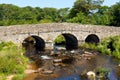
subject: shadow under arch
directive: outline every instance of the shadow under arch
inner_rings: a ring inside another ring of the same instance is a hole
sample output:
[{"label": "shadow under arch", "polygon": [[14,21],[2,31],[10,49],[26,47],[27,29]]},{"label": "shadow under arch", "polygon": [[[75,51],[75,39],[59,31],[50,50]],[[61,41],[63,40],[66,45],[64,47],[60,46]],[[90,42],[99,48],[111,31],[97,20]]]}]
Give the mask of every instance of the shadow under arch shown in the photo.
[{"label": "shadow under arch", "polygon": [[95,43],[93,44],[98,44],[100,41],[99,37],[95,34],[90,34],[85,38],[85,42],[88,43],[93,43],[91,44]]},{"label": "shadow under arch", "polygon": [[34,35],[30,35],[32,36],[29,36],[23,40],[22,45],[25,49],[25,54],[28,55],[32,55],[37,54],[41,51],[44,51],[45,49],[45,42],[41,37]]},{"label": "shadow under arch", "polygon": [[[78,41],[76,37],[72,34],[68,33],[64,33],[60,35],[64,36],[65,40],[65,43],[64,41],[60,43],[60,45],[63,45],[65,46],[66,50],[71,50],[78,49]],[[58,44],[54,43],[57,45],[59,45],[59,44]]]}]

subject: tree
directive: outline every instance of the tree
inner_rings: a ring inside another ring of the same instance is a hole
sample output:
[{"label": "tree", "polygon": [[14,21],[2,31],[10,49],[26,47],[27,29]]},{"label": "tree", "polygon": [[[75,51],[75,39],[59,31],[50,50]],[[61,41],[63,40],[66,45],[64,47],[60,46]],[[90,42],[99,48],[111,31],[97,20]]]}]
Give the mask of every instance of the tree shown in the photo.
[{"label": "tree", "polygon": [[76,17],[72,17],[74,18],[68,20],[68,22],[76,23],[80,23],[85,24],[89,23],[87,17],[83,14],[85,13],[79,12],[81,13],[77,13]]},{"label": "tree", "polygon": [[52,20],[50,21],[56,21],[57,16],[58,18],[57,9],[55,8],[43,8],[44,16],[45,14],[44,19]]},{"label": "tree", "polygon": [[35,8],[36,19],[38,22],[44,18],[45,16],[43,9],[42,9],[38,7]]},{"label": "tree", "polygon": [[61,22],[65,22],[67,19],[68,14],[69,12],[69,8],[61,8],[59,9],[58,10],[58,18],[59,20],[57,21]]},{"label": "tree", "polygon": [[111,22],[110,25],[113,26],[120,26],[120,1],[114,5],[110,8],[110,13],[112,17],[112,18],[110,22]]},{"label": "tree", "polygon": [[85,14],[87,16],[92,13],[95,11],[93,10],[97,10],[103,2],[103,0],[76,0],[76,2],[74,2],[74,5],[72,9],[71,10],[69,16],[70,14],[70,18],[72,18],[76,16],[77,14],[77,13],[81,12]]},{"label": "tree", "polygon": [[19,11],[19,7],[16,6],[11,4],[1,4],[0,7],[0,19],[1,21],[0,22],[3,24],[0,24],[1,25],[9,25],[13,24],[15,19],[18,19]]},{"label": "tree", "polygon": [[97,12],[92,15],[92,18],[94,19],[92,19],[94,23],[92,24],[101,25],[109,25],[111,17],[109,13],[109,7],[107,6],[101,6]]}]

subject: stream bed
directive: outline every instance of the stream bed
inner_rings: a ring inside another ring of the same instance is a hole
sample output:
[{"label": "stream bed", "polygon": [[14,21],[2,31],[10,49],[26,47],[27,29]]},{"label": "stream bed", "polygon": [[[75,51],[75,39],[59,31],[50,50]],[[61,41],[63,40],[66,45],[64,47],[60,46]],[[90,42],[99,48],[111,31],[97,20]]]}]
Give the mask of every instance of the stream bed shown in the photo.
[{"label": "stream bed", "polygon": [[103,71],[101,70],[108,72],[107,75],[108,76],[104,79],[98,79],[101,80],[120,80],[120,61],[110,56],[104,55],[98,52],[89,50],[81,49],[79,50],[73,51],[59,52],[56,54],[51,51],[49,51],[40,55],[37,55],[30,57],[31,63],[29,67],[26,72],[27,77],[23,80],[88,80],[87,77],[87,72],[92,71],[97,75],[95,76],[99,75],[100,71]]}]

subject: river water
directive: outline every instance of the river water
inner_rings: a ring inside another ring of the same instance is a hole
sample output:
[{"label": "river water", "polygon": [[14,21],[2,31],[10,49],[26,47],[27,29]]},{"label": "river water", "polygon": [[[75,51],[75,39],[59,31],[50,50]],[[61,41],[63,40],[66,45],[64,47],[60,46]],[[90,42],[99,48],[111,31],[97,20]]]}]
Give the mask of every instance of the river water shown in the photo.
[{"label": "river water", "polygon": [[[120,63],[120,61],[116,59],[113,58],[113,57],[101,54],[97,52],[89,52],[93,54],[91,55],[81,54],[84,52],[80,52],[78,51],[76,55],[76,53],[71,55],[72,56],[76,59],[71,63],[60,66],[54,66],[53,60],[57,58],[58,59],[58,57],[54,57],[47,55],[52,58],[51,59],[41,60],[37,62],[39,62],[42,64],[37,67],[33,67],[32,65],[33,69],[32,67],[33,70],[37,70],[42,68],[53,71],[53,73],[48,74],[44,74],[40,72],[35,73],[35,72],[28,74],[27,73],[27,77],[23,80],[86,80],[88,79],[84,78],[86,72],[91,71],[95,71],[99,68],[101,68],[108,69],[109,71],[109,80],[120,80],[120,66],[118,66]],[[59,58],[63,58],[64,56],[60,57]],[[41,62],[42,61],[42,63]]]}]

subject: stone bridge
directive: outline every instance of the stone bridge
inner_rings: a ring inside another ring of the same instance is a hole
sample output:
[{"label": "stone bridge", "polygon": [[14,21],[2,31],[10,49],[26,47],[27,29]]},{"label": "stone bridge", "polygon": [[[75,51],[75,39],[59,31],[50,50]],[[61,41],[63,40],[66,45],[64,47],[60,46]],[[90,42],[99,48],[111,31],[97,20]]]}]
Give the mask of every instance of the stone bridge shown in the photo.
[{"label": "stone bridge", "polygon": [[[119,35],[120,35],[120,27],[105,26],[91,25],[84,25],[72,23],[49,23],[45,24],[38,24],[26,25],[22,25],[6,26],[1,26],[0,29],[0,41],[12,41],[19,44],[20,43],[22,43],[24,39],[31,35],[35,35],[40,37],[45,40],[46,44],[49,43],[53,43],[53,42],[57,36],[63,33],[69,33],[74,35],[79,41],[80,42],[84,42],[85,38],[90,34],[95,34],[101,39],[112,36]],[[47,47],[52,45],[52,44],[50,45],[46,45]]]}]

